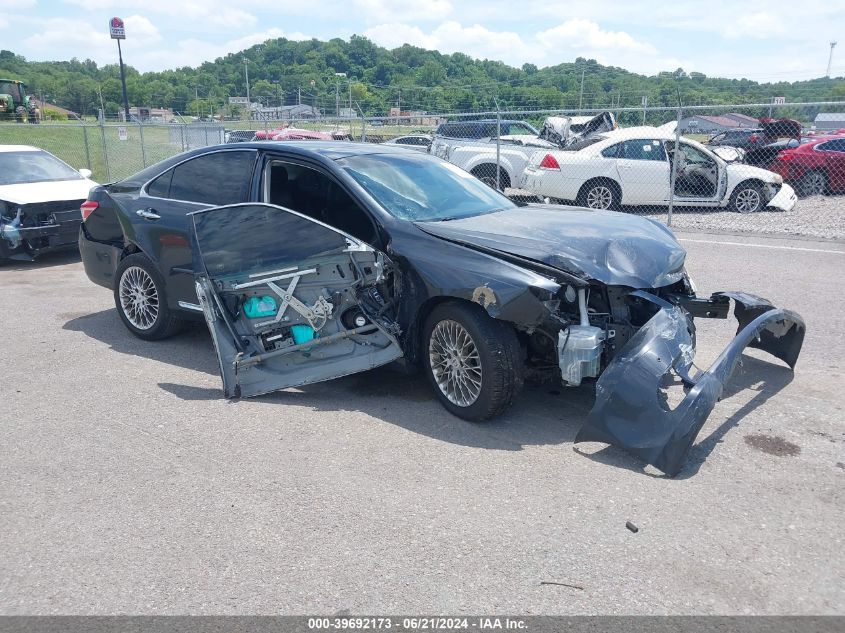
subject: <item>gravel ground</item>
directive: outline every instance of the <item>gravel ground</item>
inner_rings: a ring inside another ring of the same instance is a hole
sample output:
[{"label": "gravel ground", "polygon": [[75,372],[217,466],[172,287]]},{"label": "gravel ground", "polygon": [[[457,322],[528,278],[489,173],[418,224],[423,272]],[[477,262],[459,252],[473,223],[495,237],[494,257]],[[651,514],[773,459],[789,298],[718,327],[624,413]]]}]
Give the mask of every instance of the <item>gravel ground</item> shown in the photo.
[{"label": "gravel ground", "polygon": [[[672,227],[681,230],[762,234],[801,237],[830,240],[845,240],[845,195],[830,195],[799,199],[794,209],[789,212],[769,210],[754,214],[740,214],[732,211],[692,208],[676,208],[673,212]],[[666,207],[652,209],[629,207],[625,211],[642,215],[665,223],[667,219]],[[506,194],[513,199],[529,202],[541,202],[538,197],[523,189],[507,189]]]},{"label": "gravel ground", "polygon": [[[111,293],[87,280],[77,255],[51,255],[35,263],[0,266],[0,321],[5,325],[2,348],[6,366],[0,392],[0,614],[301,614],[305,613],[720,614],[845,614],[845,459],[843,314],[845,247],[823,242],[688,233],[679,237],[689,252],[688,268],[701,290],[746,289],[800,312],[807,321],[807,338],[795,373],[759,351],[749,351],[704,427],[680,476],[670,480],[623,452],[598,444],[572,444],[593,399],[592,388],[563,389],[555,385],[529,388],[501,418],[478,426],[452,417],[435,401],[423,379],[384,369],[241,401],[223,400],[215,355],[207,330],[201,326],[167,341],[147,344],[129,335],[115,314]],[[697,362],[707,367],[733,335],[733,322],[710,321],[699,325]]]},{"label": "gravel ground", "polygon": [[[845,195],[830,195],[799,199],[794,209],[790,212],[768,211],[752,214],[741,214],[729,211],[716,211],[708,209],[677,209],[673,212],[672,227],[678,229],[691,229],[707,231],[722,231],[808,237],[837,240],[845,239]],[[667,215],[665,209],[657,213],[647,213],[645,216],[665,222]]]}]

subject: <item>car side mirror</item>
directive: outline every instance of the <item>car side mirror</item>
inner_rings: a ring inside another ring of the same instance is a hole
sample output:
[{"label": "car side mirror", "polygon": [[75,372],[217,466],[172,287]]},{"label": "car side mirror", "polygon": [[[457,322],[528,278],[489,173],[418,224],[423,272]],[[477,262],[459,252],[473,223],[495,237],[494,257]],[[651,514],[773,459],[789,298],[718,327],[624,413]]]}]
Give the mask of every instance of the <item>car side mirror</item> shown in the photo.
[{"label": "car side mirror", "polygon": [[78,170],[78,171],[82,177],[87,178],[91,178],[93,172],[89,169],[83,168]]}]

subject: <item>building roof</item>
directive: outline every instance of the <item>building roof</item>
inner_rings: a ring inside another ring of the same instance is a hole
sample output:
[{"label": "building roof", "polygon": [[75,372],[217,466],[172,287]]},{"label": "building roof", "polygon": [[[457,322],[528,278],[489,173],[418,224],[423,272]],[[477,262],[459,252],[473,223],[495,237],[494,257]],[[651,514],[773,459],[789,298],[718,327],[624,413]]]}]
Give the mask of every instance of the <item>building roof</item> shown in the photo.
[{"label": "building roof", "polygon": [[845,113],[818,113],[815,118],[815,122],[830,121],[841,122],[845,121]]},{"label": "building roof", "polygon": [[723,116],[725,117],[733,119],[743,124],[747,124],[751,126],[759,126],[759,120],[754,117],[739,113],[727,113]]},{"label": "building roof", "polygon": [[[694,117],[705,121],[715,125],[719,125],[725,127],[737,127],[737,120],[733,118],[729,118],[728,116],[719,116],[702,115],[700,116]],[[757,123],[755,119],[755,124]]]}]

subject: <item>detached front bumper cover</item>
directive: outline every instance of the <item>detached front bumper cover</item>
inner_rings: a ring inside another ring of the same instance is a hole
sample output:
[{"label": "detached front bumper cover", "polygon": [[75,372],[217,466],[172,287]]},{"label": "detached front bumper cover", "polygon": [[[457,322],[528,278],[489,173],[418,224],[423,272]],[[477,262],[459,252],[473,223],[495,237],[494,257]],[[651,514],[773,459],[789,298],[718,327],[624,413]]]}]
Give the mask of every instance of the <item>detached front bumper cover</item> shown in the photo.
[{"label": "detached front bumper cover", "polygon": [[[633,294],[657,303],[661,308],[635,335],[605,370],[597,382],[595,404],[574,442],[594,441],[607,443],[623,449],[651,464],[670,476],[675,476],[680,470],[687,452],[722,393],[744,349],[749,346],[764,350],[785,362],[794,369],[805,335],[804,319],[792,311],[775,308],[769,301],[741,292],[715,293],[713,300],[734,299],[734,312],[739,324],[736,336],[707,370],[691,376],[694,351],[692,319],[686,310],[647,293],[637,292]],[[661,400],[659,390],[674,370],[689,389],[682,400],[673,410]]]}]

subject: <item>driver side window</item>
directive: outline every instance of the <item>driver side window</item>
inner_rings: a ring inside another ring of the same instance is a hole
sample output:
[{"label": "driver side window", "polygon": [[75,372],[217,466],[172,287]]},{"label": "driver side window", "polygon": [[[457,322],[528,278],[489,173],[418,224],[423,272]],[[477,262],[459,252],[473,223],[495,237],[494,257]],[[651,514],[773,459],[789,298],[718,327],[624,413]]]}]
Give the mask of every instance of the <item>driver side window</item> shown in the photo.
[{"label": "driver side window", "polygon": [[373,245],[377,238],[375,227],[369,216],[340,185],[321,171],[294,163],[279,161],[270,161],[264,170],[264,201],[276,205],[290,209],[334,227],[359,239],[366,243]]}]

